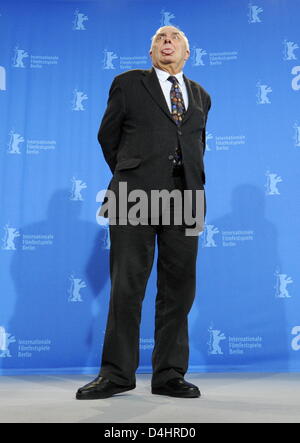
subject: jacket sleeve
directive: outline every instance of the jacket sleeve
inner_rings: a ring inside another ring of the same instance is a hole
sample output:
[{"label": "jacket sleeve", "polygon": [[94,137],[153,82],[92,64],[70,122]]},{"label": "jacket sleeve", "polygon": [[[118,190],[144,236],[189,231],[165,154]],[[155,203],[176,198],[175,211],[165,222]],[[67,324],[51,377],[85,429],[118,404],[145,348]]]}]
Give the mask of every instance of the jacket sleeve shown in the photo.
[{"label": "jacket sleeve", "polygon": [[206,124],[208,116],[208,113],[211,107],[211,99],[209,95],[207,97],[206,106],[205,123],[205,125],[202,132],[203,151],[203,156],[206,148]]},{"label": "jacket sleeve", "polygon": [[109,96],[106,109],[99,128],[98,135],[98,140],[102,149],[104,157],[113,174],[117,161],[117,157],[118,147],[121,139],[122,131],[122,125],[125,115],[125,104],[124,95],[122,91],[117,78],[115,78],[111,85],[109,92]]}]

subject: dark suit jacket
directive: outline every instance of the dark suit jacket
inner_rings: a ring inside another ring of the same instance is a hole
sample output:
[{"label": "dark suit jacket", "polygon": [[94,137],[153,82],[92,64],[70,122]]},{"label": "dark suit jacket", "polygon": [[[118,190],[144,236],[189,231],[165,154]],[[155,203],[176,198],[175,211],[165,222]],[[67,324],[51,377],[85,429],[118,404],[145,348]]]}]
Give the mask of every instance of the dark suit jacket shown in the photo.
[{"label": "dark suit jacket", "polygon": [[[186,183],[186,188],[191,190],[204,189],[205,179],[205,173],[203,159],[205,148],[205,130],[207,115],[211,105],[210,95],[197,83],[183,76],[187,89],[189,100],[188,109],[183,118],[182,125],[178,128],[171,115],[154,68],[148,70],[130,70],[115,77],[111,86],[106,110],[102,120],[98,134],[98,140],[101,145],[105,159],[109,166],[113,175],[108,187],[118,195],[118,182],[127,181],[128,192],[134,189],[143,189],[150,196],[151,189],[173,189],[172,171],[174,150],[177,145],[181,147]],[[107,216],[101,209],[100,215]]]}]

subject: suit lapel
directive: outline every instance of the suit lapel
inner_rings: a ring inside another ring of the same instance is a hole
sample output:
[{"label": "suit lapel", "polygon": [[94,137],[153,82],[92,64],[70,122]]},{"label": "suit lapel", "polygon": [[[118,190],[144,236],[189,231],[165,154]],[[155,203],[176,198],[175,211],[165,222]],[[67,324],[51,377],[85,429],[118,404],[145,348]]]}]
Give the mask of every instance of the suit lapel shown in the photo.
[{"label": "suit lapel", "polygon": [[170,118],[172,122],[176,125],[175,121],[174,121],[170,112],[158,79],[155,71],[153,67],[152,68],[152,69],[144,72],[144,77],[142,80],[144,85],[152,97],[165,114]]},{"label": "suit lapel", "polygon": [[183,117],[182,124],[183,124],[189,119],[193,112],[195,108],[195,100],[191,84],[190,80],[184,75],[183,74],[183,78],[185,82],[187,89],[189,102],[187,111],[186,112]]},{"label": "suit lapel", "polygon": [[[174,121],[170,112],[167,104],[165,98],[155,71],[153,67],[150,70],[144,71],[144,76],[142,80],[144,85],[152,97],[158,105],[171,121],[176,125],[175,121]],[[184,114],[182,124],[184,124],[190,117],[194,111],[196,105],[193,91],[193,87],[189,79],[184,75],[183,76],[186,85],[189,101],[187,112]]]}]

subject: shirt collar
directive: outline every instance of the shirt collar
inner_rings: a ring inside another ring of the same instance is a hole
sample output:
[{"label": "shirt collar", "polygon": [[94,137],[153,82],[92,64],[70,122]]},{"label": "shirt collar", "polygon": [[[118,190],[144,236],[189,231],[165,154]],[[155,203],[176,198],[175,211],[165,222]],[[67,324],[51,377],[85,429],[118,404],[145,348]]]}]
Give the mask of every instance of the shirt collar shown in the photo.
[{"label": "shirt collar", "polygon": [[[171,74],[158,68],[154,66],[152,67],[155,69],[157,76],[160,81],[168,81],[167,79]],[[175,75],[181,87],[184,83],[183,74],[183,71],[180,72]]]}]

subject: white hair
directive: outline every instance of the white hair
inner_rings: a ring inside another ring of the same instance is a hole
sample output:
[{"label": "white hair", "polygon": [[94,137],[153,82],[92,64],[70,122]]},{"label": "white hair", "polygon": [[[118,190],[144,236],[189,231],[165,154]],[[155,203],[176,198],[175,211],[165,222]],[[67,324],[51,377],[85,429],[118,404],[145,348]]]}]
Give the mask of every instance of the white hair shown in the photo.
[{"label": "white hair", "polygon": [[[186,47],[188,51],[189,49],[189,42],[186,36],[183,31],[182,31],[178,28],[172,25],[168,25],[171,27],[177,30],[179,33],[183,38],[186,44]],[[161,32],[165,27],[169,27],[167,26],[163,26],[162,28],[161,26],[151,38],[151,47],[150,49],[151,51],[153,46],[154,40],[157,34]]]}]

